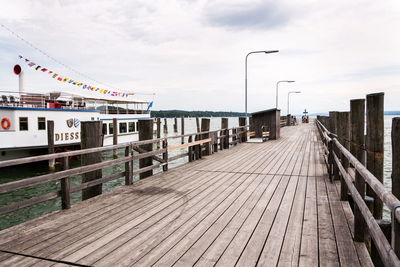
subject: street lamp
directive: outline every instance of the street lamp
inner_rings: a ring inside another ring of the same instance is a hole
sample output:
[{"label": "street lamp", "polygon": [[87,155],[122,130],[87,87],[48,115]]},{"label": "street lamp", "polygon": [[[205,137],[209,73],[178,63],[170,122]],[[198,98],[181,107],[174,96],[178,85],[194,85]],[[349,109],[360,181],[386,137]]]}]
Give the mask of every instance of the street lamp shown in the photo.
[{"label": "street lamp", "polygon": [[289,112],[289,97],[291,93],[301,93],[301,91],[291,91],[289,92],[288,93],[288,102],[287,107],[288,111],[287,109],[287,115],[291,114]]},{"label": "street lamp", "polygon": [[278,50],[271,50],[267,51],[254,51],[250,52],[246,55],[245,62],[245,113],[247,117],[247,61],[248,57],[250,54],[259,53],[263,53],[267,54],[272,53],[276,53],[280,51]]},{"label": "street lamp", "polygon": [[276,85],[276,110],[278,107],[278,87],[279,83],[283,82],[292,83],[296,81],[288,80],[280,80],[282,81],[278,81]]}]

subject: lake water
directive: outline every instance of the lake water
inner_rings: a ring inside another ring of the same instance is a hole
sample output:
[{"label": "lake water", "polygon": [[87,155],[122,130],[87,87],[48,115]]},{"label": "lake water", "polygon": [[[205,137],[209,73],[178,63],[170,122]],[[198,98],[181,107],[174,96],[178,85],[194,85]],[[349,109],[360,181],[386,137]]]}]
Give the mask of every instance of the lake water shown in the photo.
[{"label": "lake water", "polygon": [[[60,209],[60,199],[52,200],[30,207],[0,216],[0,230],[32,219]],[[0,194],[0,207],[11,203],[58,190],[60,186],[59,182],[49,182],[40,185],[22,189],[7,193]],[[3,168],[0,174],[0,183],[5,183],[43,174],[48,173],[47,161],[42,163],[30,164],[12,168],[14,167]],[[391,123],[393,116],[385,116],[385,144],[384,171],[385,178],[384,184],[389,190],[391,187],[391,140],[390,136],[391,132]],[[103,192],[107,192],[123,185],[124,185],[124,177],[103,184]],[[196,133],[196,118],[185,118],[185,133]],[[174,119],[167,119],[169,134],[160,133],[162,137],[169,136],[176,136],[180,135],[180,119],[178,119],[178,132],[174,134],[173,129]],[[107,176],[113,173],[124,171],[124,165],[117,165],[119,166],[110,167],[103,169],[103,176]],[[211,118],[210,125],[210,130],[217,130],[221,128],[221,118]],[[170,163],[168,167],[172,168],[187,162],[187,157],[185,157]],[[80,201],[81,197],[81,192],[76,192],[72,194],[72,203],[76,203]],[[238,118],[229,118],[229,127],[234,127],[238,126]],[[71,182],[73,186],[81,183],[81,176],[71,177]],[[180,138],[169,140],[169,146],[180,145]],[[112,152],[107,152],[103,153],[103,160],[112,159]],[[185,150],[175,150],[168,155],[173,156],[185,152]],[[79,159],[71,162],[71,168],[79,166]],[[391,218],[387,209],[384,215],[385,218]],[[138,163],[136,160],[134,168],[138,168]],[[119,155],[123,156],[124,151],[120,151]],[[165,120],[162,119],[162,126]],[[155,170],[156,173],[162,170]],[[137,180],[138,176],[133,178]]]}]

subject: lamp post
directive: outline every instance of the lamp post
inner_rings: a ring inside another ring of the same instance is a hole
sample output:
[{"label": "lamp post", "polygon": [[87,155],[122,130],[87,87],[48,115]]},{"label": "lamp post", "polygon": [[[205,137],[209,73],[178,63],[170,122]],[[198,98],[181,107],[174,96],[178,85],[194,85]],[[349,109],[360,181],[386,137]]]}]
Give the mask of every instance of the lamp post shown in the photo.
[{"label": "lamp post", "polygon": [[289,97],[291,93],[302,93],[299,91],[292,91],[288,92],[288,98],[287,111],[287,115],[289,115]]},{"label": "lamp post", "polygon": [[280,80],[282,81],[278,81],[276,85],[276,110],[278,107],[278,87],[279,83],[284,82],[288,83],[292,83],[296,81],[290,80]]},{"label": "lamp post", "polygon": [[276,53],[280,51],[278,50],[271,50],[267,51],[254,51],[250,52],[246,55],[245,62],[245,113],[247,118],[247,61],[248,57],[250,54],[259,53],[266,53],[264,54],[272,53]]}]

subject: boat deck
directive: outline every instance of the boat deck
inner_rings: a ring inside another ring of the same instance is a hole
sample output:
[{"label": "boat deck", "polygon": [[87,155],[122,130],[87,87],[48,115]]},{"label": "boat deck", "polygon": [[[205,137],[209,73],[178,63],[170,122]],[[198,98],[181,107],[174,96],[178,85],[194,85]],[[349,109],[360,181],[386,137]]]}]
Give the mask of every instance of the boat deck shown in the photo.
[{"label": "boat deck", "polygon": [[59,211],[0,232],[0,266],[64,266],[68,264],[98,266],[212,266],[319,266],[373,266],[365,245],[352,240],[353,216],[348,203],[340,201],[338,184],[329,182],[321,153],[321,145],[316,128],[313,124],[303,124],[298,126],[282,128],[281,139],[259,143],[245,143],[228,150],[224,150],[202,159],[140,181],[131,186],[127,186],[75,205],[69,210]]}]

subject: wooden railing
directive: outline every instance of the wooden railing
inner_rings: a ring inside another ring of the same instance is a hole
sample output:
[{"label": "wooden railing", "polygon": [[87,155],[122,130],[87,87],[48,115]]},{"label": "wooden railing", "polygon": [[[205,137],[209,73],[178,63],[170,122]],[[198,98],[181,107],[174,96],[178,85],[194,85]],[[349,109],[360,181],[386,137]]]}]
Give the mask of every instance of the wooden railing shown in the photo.
[{"label": "wooden railing", "polygon": [[[0,215],[11,212],[47,201],[61,197],[61,209],[69,209],[71,206],[71,193],[90,188],[125,176],[125,185],[131,185],[133,182],[133,176],[139,174],[161,167],[163,171],[167,171],[170,162],[183,157],[188,157],[188,162],[198,159],[222,149],[228,149],[230,145],[235,145],[246,140],[248,125],[237,127],[182,135],[120,144],[79,150],[4,161],[0,161],[0,168],[12,166],[17,166],[23,164],[56,159],[60,159],[61,163],[61,170],[55,172],[28,178],[3,184],[0,184],[0,193],[5,193],[41,184],[52,181],[60,181],[60,190],[5,205],[0,208]],[[84,166],[69,168],[70,158],[74,156],[80,156],[98,152],[113,151],[115,150],[124,150],[124,156]],[[114,173],[106,177],[99,177],[98,179],[72,186],[71,187],[70,176],[80,175],[125,163],[125,169],[121,172]],[[158,163],[148,166],[133,170],[133,161],[146,158],[150,158]],[[168,140],[178,138],[187,138],[187,143],[174,146],[168,146]],[[170,157],[167,153],[180,149],[188,148],[188,152],[183,153]],[[143,145],[152,144],[152,147],[157,149],[148,151],[142,148]]]},{"label": "wooden railing", "polygon": [[[354,239],[364,239],[366,229],[368,231],[379,253],[380,259],[385,266],[400,266],[400,201],[389,191],[384,186],[358,159],[339,142],[337,135],[330,132],[321,121],[316,120],[317,127],[324,145],[324,158],[328,168],[329,177],[333,182],[334,170],[337,169],[340,175],[341,191],[341,196],[345,193],[349,192],[355,204],[354,213],[355,228],[353,232],[358,232],[360,237]],[[373,214],[365,202],[365,189],[361,188],[366,182],[375,193],[375,196],[381,200],[391,211],[391,241],[388,240],[379,225]],[[353,166],[357,177],[355,182],[349,171],[349,166]],[[357,180],[358,176],[362,178],[361,183]]]}]

